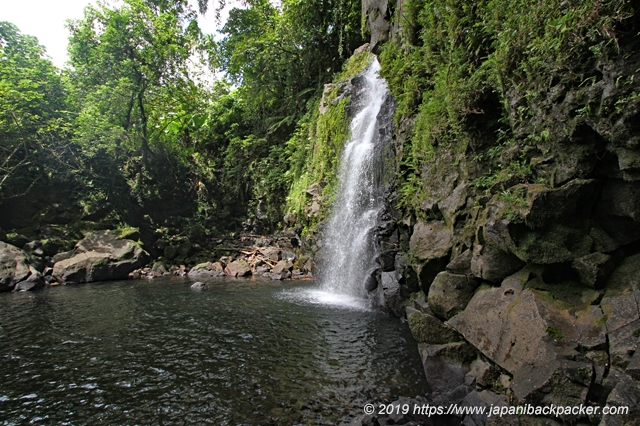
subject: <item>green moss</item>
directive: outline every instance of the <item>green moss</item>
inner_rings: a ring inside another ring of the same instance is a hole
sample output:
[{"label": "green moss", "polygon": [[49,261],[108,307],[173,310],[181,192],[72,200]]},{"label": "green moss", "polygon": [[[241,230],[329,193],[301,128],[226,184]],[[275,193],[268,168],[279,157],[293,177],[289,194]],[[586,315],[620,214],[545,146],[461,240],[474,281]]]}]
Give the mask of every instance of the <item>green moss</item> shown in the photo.
[{"label": "green moss", "polygon": [[357,55],[351,56],[345,63],[342,68],[342,70],[334,79],[335,82],[337,82],[351,78],[355,76],[365,68],[372,60],[374,56],[367,50],[365,49]]},{"label": "green moss", "polygon": [[[598,319],[597,325],[602,328],[603,327],[605,327],[609,317],[607,314],[603,314],[599,320]],[[640,329],[638,329],[634,334],[635,337],[640,337]]]},{"label": "green moss", "polygon": [[454,330],[446,326],[433,316],[424,314],[414,314],[409,318],[408,322],[410,329],[414,337],[419,343],[438,344],[444,344],[462,340],[461,336]]},{"label": "green moss", "polygon": [[[580,64],[606,59],[610,54],[617,54],[617,31],[622,22],[635,16],[629,1],[617,0],[604,3],[597,0],[579,2],[511,0],[495,0],[477,3],[460,0],[408,0],[394,18],[402,29],[393,40],[384,45],[380,57],[382,71],[397,102],[395,122],[407,136],[401,151],[401,165],[399,206],[402,212],[418,214],[426,190],[419,188],[430,184],[423,180],[434,159],[451,152],[456,161],[476,160],[477,167],[461,167],[476,179],[476,189],[498,192],[507,189],[499,184],[513,181],[514,176],[521,182],[533,182],[546,178],[534,175],[529,164],[538,144],[547,146],[556,143],[551,129],[535,127],[522,131],[534,116],[536,101],[547,94],[549,84],[555,77],[568,87],[583,85],[586,80]],[[637,102],[637,97],[630,96],[618,101],[616,108],[625,108]],[[507,147],[513,160],[502,158]],[[596,112],[593,108],[583,114],[591,115]]]},{"label": "green moss", "polygon": [[[369,64],[373,56],[366,50],[350,58],[345,64],[341,73],[336,77],[335,82],[324,95],[324,113],[319,112],[321,100],[317,99],[310,105],[310,111],[300,123],[294,135],[287,143],[287,151],[292,164],[287,176],[292,182],[286,201],[286,209],[287,213],[296,215],[297,220],[304,228],[305,235],[320,221],[324,219],[335,196],[339,161],[341,150],[350,137],[350,121],[346,109],[351,101],[348,97],[340,97],[340,82],[357,74]],[[308,218],[305,210],[310,201],[306,191],[313,183],[320,183],[322,190],[320,204],[320,215]]]},{"label": "green moss", "polygon": [[131,227],[127,225],[120,225],[116,230],[116,234],[118,238],[123,239],[132,239],[129,237],[133,236],[137,236],[138,233],[139,235],[139,229],[134,227]]},{"label": "green moss", "polygon": [[563,335],[561,331],[559,329],[552,327],[547,327],[546,331],[548,335],[557,340],[561,340],[563,339]]},{"label": "green moss", "polygon": [[475,291],[474,294],[476,294],[482,291],[484,291],[493,288],[492,286],[488,284],[483,282]]}]

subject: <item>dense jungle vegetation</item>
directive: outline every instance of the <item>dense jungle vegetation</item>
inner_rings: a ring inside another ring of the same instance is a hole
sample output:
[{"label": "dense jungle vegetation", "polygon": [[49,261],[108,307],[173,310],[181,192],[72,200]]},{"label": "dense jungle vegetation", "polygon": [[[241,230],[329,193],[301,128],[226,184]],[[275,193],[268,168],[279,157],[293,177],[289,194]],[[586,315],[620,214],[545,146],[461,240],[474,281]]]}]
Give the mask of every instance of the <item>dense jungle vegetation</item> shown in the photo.
[{"label": "dense jungle vegetation", "polygon": [[[346,99],[338,98],[339,85],[332,86],[325,99],[332,105],[324,115],[318,112],[324,85],[355,73],[370,57],[364,54],[344,63],[369,37],[370,27],[360,0],[284,0],[276,6],[268,0],[244,0],[242,8],[233,9],[218,38],[201,32],[196,21],[199,13],[219,11],[224,2],[199,1],[200,11],[190,7],[188,1],[124,0],[121,7],[88,6],[83,19],[69,22],[69,65],[57,70],[38,41],[7,22],[0,23],[0,147],[3,161],[0,171],[0,223],[8,230],[45,237],[39,224],[71,230],[76,222],[96,229],[126,225],[163,232],[200,236],[239,231],[249,220],[259,232],[280,229],[287,212],[299,226],[311,227],[326,214],[335,185],[337,155],[348,134]],[[562,131],[569,138],[583,124],[614,113],[585,103],[561,129],[539,120],[541,103],[555,89],[585,91],[601,79],[603,62],[626,54],[624,49],[637,41],[638,16],[629,0],[548,1],[486,0],[471,3],[459,0],[408,0],[384,2],[391,28],[376,47],[383,73],[396,100],[397,204],[403,214],[425,217],[424,200],[442,198],[432,183],[445,180],[450,166],[459,166],[477,192],[500,193],[515,206],[521,199],[505,190],[515,182],[555,185],[559,177],[536,171],[531,159],[561,150]],[[321,213],[310,218],[306,191],[314,183],[321,184]],[[638,104],[638,94],[631,91],[614,106],[619,110]],[[625,80],[616,84],[631,88],[633,83]],[[202,77],[213,71],[216,82]]]},{"label": "dense jungle vegetation", "polygon": [[[125,0],[120,7],[87,6],[83,19],[68,21],[70,62],[62,71],[53,65],[38,41],[8,22],[0,22],[0,147],[3,161],[0,171],[0,194],[5,226],[25,234],[33,232],[40,222],[67,226],[81,220],[97,228],[127,225],[152,229],[174,228],[195,235],[238,231],[247,219],[256,221],[263,232],[278,228],[293,175],[289,171],[297,147],[287,144],[298,123],[354,49],[362,44],[360,1],[350,0],[283,1],[277,7],[267,0],[248,0],[232,11],[218,38],[200,31],[196,17],[207,10],[207,2],[200,2],[200,10],[194,10],[187,1]],[[210,3],[208,13],[218,13],[223,3]],[[214,72],[215,80],[204,78]]]}]

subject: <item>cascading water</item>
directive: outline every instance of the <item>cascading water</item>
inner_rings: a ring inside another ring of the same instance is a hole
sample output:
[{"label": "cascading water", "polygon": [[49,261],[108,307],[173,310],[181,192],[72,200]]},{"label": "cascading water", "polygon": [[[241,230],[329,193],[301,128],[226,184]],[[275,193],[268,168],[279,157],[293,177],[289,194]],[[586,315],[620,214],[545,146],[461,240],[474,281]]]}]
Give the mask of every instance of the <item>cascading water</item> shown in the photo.
[{"label": "cascading water", "polygon": [[321,265],[320,287],[325,291],[337,295],[344,295],[359,298],[366,297],[365,281],[376,268],[373,234],[377,217],[383,207],[383,189],[380,177],[386,138],[381,135],[379,115],[388,96],[387,84],[378,74],[381,66],[375,58],[363,73],[357,112],[350,125],[351,137],[343,148],[340,161],[339,178],[339,187],[331,218],[324,233],[325,251]]}]

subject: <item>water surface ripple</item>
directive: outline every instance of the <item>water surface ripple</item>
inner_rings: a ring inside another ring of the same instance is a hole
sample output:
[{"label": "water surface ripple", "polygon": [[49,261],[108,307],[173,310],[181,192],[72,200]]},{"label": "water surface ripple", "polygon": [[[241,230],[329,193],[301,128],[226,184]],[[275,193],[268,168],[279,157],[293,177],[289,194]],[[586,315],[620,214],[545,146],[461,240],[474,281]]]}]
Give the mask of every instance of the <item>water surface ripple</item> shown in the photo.
[{"label": "water surface ripple", "polygon": [[342,424],[361,413],[363,404],[401,395],[414,396],[426,391],[416,346],[405,325],[379,311],[341,304],[314,303],[315,285],[297,282],[286,284],[257,280],[222,280],[209,283],[211,290],[200,293],[190,292],[188,280],[163,279],[151,282],[125,281],[52,288],[38,292],[0,294],[0,424],[191,424],[246,425]]}]

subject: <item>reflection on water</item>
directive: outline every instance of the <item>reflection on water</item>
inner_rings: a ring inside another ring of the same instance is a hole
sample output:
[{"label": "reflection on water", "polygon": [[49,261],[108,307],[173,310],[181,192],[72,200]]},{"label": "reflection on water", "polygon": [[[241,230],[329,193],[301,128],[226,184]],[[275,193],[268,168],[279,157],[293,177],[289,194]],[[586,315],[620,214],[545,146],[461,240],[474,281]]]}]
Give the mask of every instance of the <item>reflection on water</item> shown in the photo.
[{"label": "reflection on water", "polygon": [[356,299],[336,299],[307,283],[284,284],[257,280],[221,280],[210,283],[211,291],[196,293],[189,290],[190,281],[169,279],[150,282],[125,281],[53,288],[34,293],[0,294],[0,421],[4,424],[34,423],[99,424],[177,424],[198,423],[223,425],[343,424],[362,412],[363,404],[401,395],[414,396],[426,391],[417,351],[406,326]]},{"label": "reflection on water", "polygon": [[321,305],[330,308],[338,308],[359,311],[372,311],[374,308],[370,300],[360,298],[344,294],[339,294],[326,291],[315,288],[298,287],[293,289],[282,291],[278,296],[280,299],[300,304],[304,304]]}]

